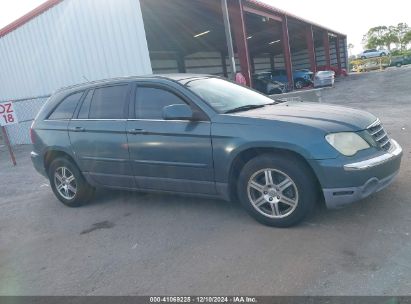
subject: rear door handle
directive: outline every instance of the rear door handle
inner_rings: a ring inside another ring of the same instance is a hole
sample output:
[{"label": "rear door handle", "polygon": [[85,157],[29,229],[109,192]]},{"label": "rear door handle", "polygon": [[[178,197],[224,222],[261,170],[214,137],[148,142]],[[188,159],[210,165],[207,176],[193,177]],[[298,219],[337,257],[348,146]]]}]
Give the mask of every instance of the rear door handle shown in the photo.
[{"label": "rear door handle", "polygon": [[129,132],[128,133],[133,135],[142,134],[146,134],[147,132],[145,130],[141,129],[131,129],[127,131]]},{"label": "rear door handle", "polygon": [[69,129],[71,130],[69,131],[76,132],[85,132],[85,128],[81,127],[74,127]]}]

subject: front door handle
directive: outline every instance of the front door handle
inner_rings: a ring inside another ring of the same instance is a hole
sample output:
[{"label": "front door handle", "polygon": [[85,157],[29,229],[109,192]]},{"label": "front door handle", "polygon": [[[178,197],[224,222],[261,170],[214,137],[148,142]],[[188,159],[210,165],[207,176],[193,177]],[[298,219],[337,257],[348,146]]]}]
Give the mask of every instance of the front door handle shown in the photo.
[{"label": "front door handle", "polygon": [[71,130],[69,131],[76,132],[85,132],[85,128],[81,127],[74,127],[69,129]]},{"label": "front door handle", "polygon": [[145,130],[141,129],[131,129],[127,131],[129,132],[128,133],[133,135],[142,134],[146,134],[147,132]]}]

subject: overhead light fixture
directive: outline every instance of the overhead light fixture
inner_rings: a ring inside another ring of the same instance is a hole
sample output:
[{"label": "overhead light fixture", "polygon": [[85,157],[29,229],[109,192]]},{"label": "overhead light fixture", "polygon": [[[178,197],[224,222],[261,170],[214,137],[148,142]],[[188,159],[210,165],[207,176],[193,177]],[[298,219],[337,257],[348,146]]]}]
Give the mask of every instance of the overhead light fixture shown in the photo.
[{"label": "overhead light fixture", "polygon": [[280,42],[282,40],[277,40],[273,41],[268,43],[270,45]]},{"label": "overhead light fixture", "polygon": [[248,36],[247,39],[250,39],[254,37],[251,35],[252,36]]},{"label": "overhead light fixture", "polygon": [[194,35],[193,37],[196,38],[207,34],[210,33],[210,30]]}]

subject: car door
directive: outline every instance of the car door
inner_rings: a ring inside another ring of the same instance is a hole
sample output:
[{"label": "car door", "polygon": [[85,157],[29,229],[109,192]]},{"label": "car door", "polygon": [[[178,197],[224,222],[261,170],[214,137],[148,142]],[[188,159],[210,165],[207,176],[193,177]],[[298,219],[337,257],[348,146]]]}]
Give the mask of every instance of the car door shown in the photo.
[{"label": "car door", "polygon": [[375,49],[374,49],[370,50],[370,51],[368,55],[369,58],[377,57],[379,56],[379,52]]},{"label": "car door", "polygon": [[69,126],[69,134],[74,154],[81,169],[86,176],[96,184],[109,187],[131,188],[135,188],[133,172],[130,167],[130,163],[127,141],[126,128],[128,112],[128,106],[132,85],[125,83],[109,85],[94,88],[89,90],[76,114],[76,118],[71,120]]},{"label": "car door", "polygon": [[[130,118],[127,123],[129,151],[134,171],[137,187],[143,189],[147,189],[193,193],[212,194],[216,193],[215,186],[212,154],[211,131],[211,124],[206,115],[198,108],[180,91],[170,86],[146,82],[136,84],[134,92],[134,98],[130,112]],[[162,115],[163,107],[174,104],[187,104],[202,118],[196,121],[180,120],[163,120]]]}]

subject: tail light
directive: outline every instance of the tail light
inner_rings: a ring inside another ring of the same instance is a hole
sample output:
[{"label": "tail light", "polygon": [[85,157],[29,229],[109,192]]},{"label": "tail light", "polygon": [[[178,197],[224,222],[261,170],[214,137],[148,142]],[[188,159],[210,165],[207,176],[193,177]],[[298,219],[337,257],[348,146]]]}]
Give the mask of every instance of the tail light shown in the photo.
[{"label": "tail light", "polygon": [[30,131],[30,135],[31,143],[34,144],[35,142],[35,136],[33,127],[34,123],[34,120],[32,124],[31,123]]}]

